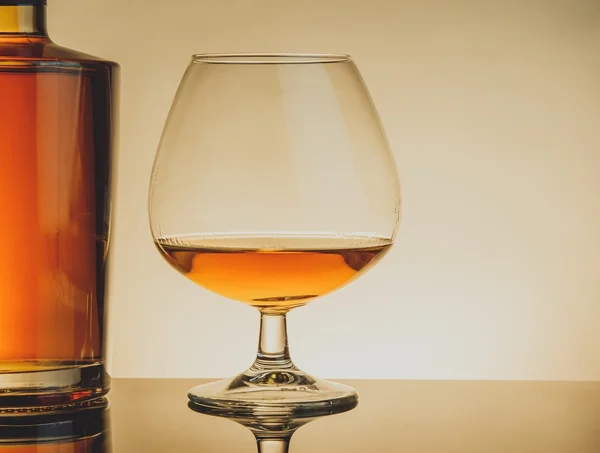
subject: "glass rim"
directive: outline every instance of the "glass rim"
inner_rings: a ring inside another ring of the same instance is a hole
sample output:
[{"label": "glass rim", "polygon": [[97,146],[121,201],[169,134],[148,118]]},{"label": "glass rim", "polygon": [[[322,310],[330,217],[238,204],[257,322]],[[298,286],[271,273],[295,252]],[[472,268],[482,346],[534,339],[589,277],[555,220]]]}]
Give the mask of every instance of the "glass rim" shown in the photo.
[{"label": "glass rim", "polygon": [[192,55],[192,63],[219,64],[256,65],[261,64],[315,64],[338,63],[351,62],[351,57],[347,54],[325,53],[201,53]]}]

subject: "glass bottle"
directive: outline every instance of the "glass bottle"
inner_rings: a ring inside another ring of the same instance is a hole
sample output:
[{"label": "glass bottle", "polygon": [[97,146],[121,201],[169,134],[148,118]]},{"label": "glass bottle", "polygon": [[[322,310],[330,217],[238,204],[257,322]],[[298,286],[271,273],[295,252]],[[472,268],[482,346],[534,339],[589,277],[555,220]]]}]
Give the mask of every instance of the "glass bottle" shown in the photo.
[{"label": "glass bottle", "polygon": [[105,369],[106,289],[106,261],[109,239],[111,160],[115,130],[116,85],[119,68],[117,64],[59,46],[51,41],[46,30],[46,0],[0,0],[0,411],[9,407],[52,406],[86,400],[105,394],[110,386]]}]

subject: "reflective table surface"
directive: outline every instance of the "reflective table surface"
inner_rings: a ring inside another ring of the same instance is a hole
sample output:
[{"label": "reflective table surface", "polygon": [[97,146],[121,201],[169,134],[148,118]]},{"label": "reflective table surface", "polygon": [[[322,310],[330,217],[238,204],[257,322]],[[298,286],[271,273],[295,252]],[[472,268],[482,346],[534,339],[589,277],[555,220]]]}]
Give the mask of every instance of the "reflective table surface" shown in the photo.
[{"label": "reflective table surface", "polygon": [[[344,413],[316,418],[297,429],[291,440],[290,452],[341,452],[480,453],[600,453],[600,383],[453,381],[343,381],[359,390],[360,398],[358,407]],[[126,453],[257,452],[256,441],[250,429],[226,418],[198,413],[188,408],[187,389],[208,380],[193,380],[115,379],[109,396],[110,404],[108,409],[97,403],[84,412],[50,417],[38,414],[27,423],[19,422],[0,416],[0,453]],[[295,426],[292,419],[286,427]]]}]

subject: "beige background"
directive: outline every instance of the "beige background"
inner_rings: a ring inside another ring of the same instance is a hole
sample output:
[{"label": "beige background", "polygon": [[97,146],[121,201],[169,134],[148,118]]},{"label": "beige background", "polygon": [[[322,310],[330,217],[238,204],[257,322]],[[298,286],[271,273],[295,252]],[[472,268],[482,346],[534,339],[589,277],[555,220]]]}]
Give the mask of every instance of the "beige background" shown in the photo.
[{"label": "beige background", "polygon": [[122,63],[122,104],[118,187],[111,282],[111,369],[114,376],[223,376],[236,373],[251,362],[256,343],[258,316],[252,309],[205,292],[172,271],[153,248],[147,220],[147,182],[163,123],[190,53],[240,51],[347,52],[354,56],[378,107],[400,167],[404,195],[403,220],[397,246],[375,270],[339,293],[291,313],[290,324],[293,357],[300,366],[324,377],[371,378],[600,379],[600,177],[600,3],[596,0],[503,0],[457,1],[435,0],[305,1],[213,0],[49,0],[49,26],[56,42]]}]

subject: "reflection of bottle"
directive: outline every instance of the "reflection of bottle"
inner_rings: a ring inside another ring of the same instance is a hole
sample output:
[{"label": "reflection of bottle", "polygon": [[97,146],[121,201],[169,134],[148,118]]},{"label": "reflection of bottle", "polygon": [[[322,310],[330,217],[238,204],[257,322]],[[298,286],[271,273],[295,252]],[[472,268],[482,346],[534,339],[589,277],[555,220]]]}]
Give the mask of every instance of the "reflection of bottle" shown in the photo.
[{"label": "reflection of bottle", "polygon": [[111,453],[107,403],[106,399],[101,398],[74,410],[59,412],[42,413],[34,415],[21,413],[0,415],[0,453]]},{"label": "reflection of bottle", "polygon": [[0,407],[31,405],[51,405],[86,399],[106,393],[109,383],[104,368],[105,296],[105,266],[109,227],[110,160],[112,148],[115,83],[119,65],[58,46],[49,40],[45,25],[45,0],[0,0],[0,239]]}]

